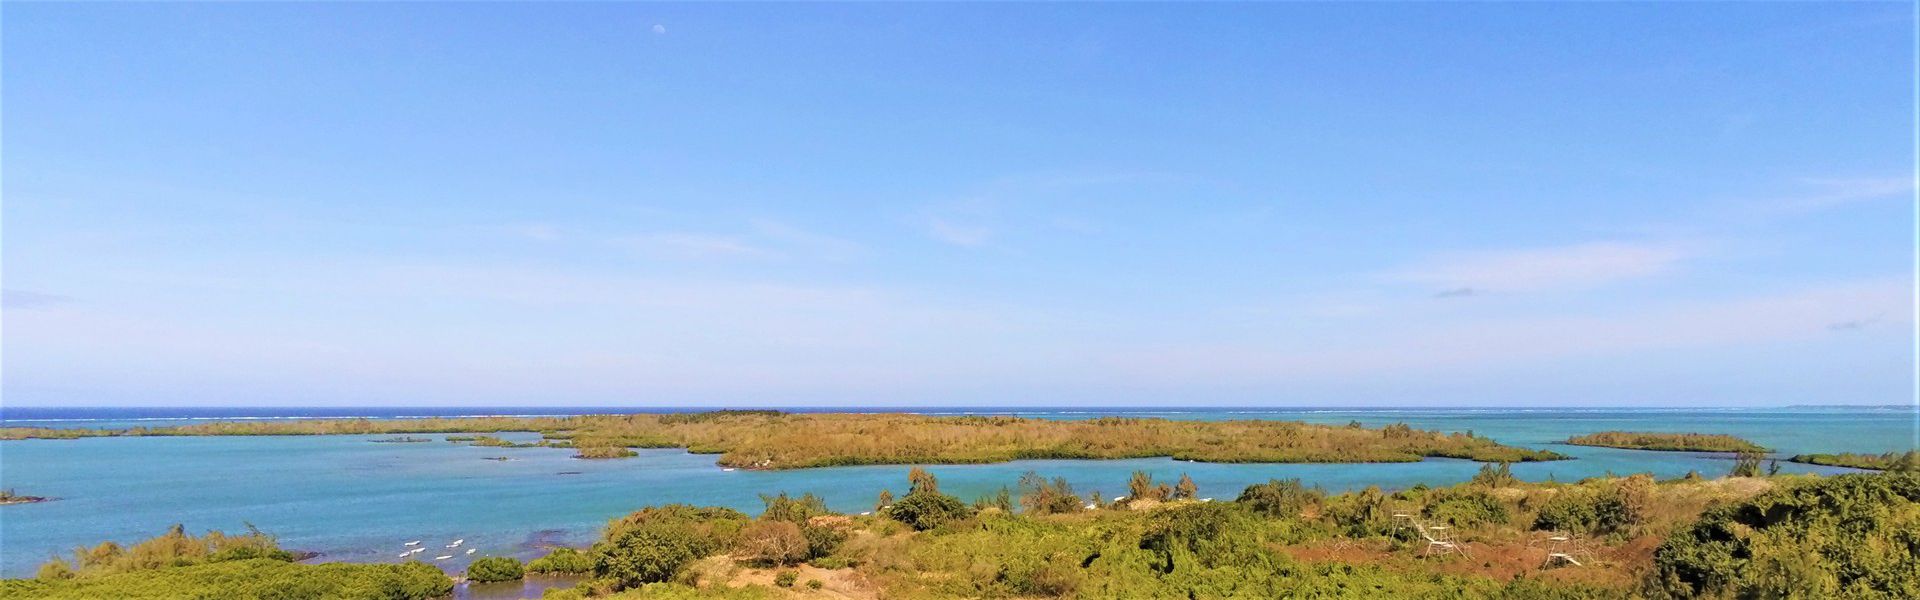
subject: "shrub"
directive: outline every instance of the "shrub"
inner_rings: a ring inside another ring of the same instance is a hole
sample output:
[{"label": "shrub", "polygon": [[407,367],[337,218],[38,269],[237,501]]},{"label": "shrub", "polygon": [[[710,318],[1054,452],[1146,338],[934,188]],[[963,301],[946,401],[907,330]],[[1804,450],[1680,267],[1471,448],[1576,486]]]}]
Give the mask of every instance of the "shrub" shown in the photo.
[{"label": "shrub", "polygon": [[823,500],[810,492],[797,498],[791,497],[784,491],[776,495],[760,495],[765,509],[759,518],[763,520],[775,520],[796,523],[804,523],[815,516],[836,514],[826,507]]},{"label": "shrub", "polygon": [[466,570],[466,576],[468,580],[481,583],[485,583],[520,580],[525,572],[522,564],[519,560],[509,557],[484,557],[470,563]]},{"label": "shrub", "polygon": [[780,571],[775,575],[774,582],[778,587],[788,588],[792,587],[796,582],[798,577],[798,573],[793,571]]},{"label": "shrub", "polygon": [[821,580],[815,579],[810,579],[805,583],[806,587],[812,590],[819,590],[823,588],[824,584]]},{"label": "shrub", "polygon": [[1026,513],[1039,515],[1077,512],[1083,508],[1080,498],[1064,478],[1056,478],[1050,481],[1033,471],[1029,471],[1021,476],[1018,483],[1021,493],[1020,502]]},{"label": "shrub", "polygon": [[894,503],[895,500],[890,490],[882,489],[877,496],[873,511],[880,511],[885,509]]},{"label": "shrub", "polygon": [[740,556],[750,562],[763,566],[777,566],[797,564],[809,557],[809,544],[800,525],[787,521],[771,520],[761,520],[747,526],[738,536],[735,547]]},{"label": "shrub", "polygon": [[546,555],[529,562],[526,566],[527,572],[547,574],[582,574],[591,572],[593,568],[593,559],[590,555],[571,548],[555,548]]},{"label": "shrub", "polygon": [[436,568],[416,561],[403,564],[358,564],[336,563],[304,565],[273,559],[245,559],[115,573],[104,573],[51,581],[35,580],[0,580],[0,597],[54,600],[170,600],[175,598],[289,600],[319,599],[336,600],[428,600],[446,597],[453,592],[453,581]]},{"label": "shrub", "polygon": [[910,495],[895,502],[885,513],[888,517],[901,522],[916,530],[929,530],[954,521],[965,519],[972,516],[973,512],[966,504],[954,497],[936,493],[919,493]]},{"label": "shrub", "polygon": [[642,523],[626,530],[610,540],[594,545],[594,574],[611,579],[617,587],[624,588],[648,583],[669,581],[687,564],[712,552],[714,548],[711,540],[687,523],[663,522]]},{"label": "shrub", "polygon": [[1504,522],[1510,517],[1506,506],[1482,488],[1446,488],[1435,491],[1428,496],[1428,502],[1421,513],[1428,518],[1440,520],[1456,527],[1469,527],[1483,524]]},{"label": "shrub", "polygon": [[820,523],[811,523],[801,526],[801,532],[805,539],[807,549],[806,558],[810,560],[830,555],[839,549],[848,537],[848,533],[839,526]]},{"label": "shrub", "polygon": [[1920,598],[1920,513],[1920,474],[1849,474],[1788,486],[1747,500],[1710,508],[1695,524],[1672,535],[1655,550],[1654,571],[1645,590],[1652,598],[1734,597],[1749,598]]},{"label": "shrub", "polygon": [[1322,490],[1305,488],[1298,478],[1285,480],[1271,480],[1267,483],[1248,486],[1238,497],[1237,502],[1262,515],[1274,518],[1297,518],[1306,507],[1319,504],[1325,496]]},{"label": "shrub", "polygon": [[1743,451],[1737,454],[1735,463],[1729,474],[1730,477],[1761,477],[1761,464],[1765,457],[1763,453]]},{"label": "shrub", "polygon": [[1385,495],[1378,486],[1370,486],[1355,494],[1346,494],[1333,498],[1328,504],[1326,512],[1331,521],[1348,535],[1354,537],[1365,537],[1382,534],[1392,529],[1393,525],[1389,520]]},{"label": "shrub", "polygon": [[1510,487],[1518,484],[1518,479],[1512,475],[1510,463],[1502,462],[1497,467],[1492,464],[1483,464],[1477,474],[1469,480],[1471,484],[1492,487]]},{"label": "shrub", "polygon": [[75,578],[75,574],[67,562],[61,559],[55,558],[41,565],[36,572],[35,578],[49,581],[69,579]]}]

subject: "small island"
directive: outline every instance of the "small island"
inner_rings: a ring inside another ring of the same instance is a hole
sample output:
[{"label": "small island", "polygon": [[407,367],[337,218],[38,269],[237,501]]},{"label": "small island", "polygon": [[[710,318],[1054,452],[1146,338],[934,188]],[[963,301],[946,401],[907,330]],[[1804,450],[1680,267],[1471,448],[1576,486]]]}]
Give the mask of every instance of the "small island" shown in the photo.
[{"label": "small island", "polygon": [[35,496],[17,494],[11,489],[0,489],[0,505],[26,504],[50,501],[50,498]]},{"label": "small island", "polygon": [[1878,455],[1853,453],[1823,454],[1803,454],[1791,456],[1787,461],[1796,463],[1886,471],[1920,471],[1920,449],[1904,452],[1890,452]]},{"label": "small island", "polygon": [[434,441],[430,438],[405,436],[393,437],[368,440],[374,443],[421,443]]},{"label": "small island", "polygon": [[[1358,463],[1415,462],[1430,458],[1457,458],[1489,463],[1561,460],[1568,457],[1551,451],[1509,446],[1466,432],[1428,431],[1398,423],[1375,429],[1355,423],[1342,426],[1263,420],[1199,421],[1120,417],[1072,420],[992,416],[934,416],[913,414],[817,413],[796,414],[765,410],[727,410],[699,413],[633,414],[525,418],[488,417],[387,420],[361,419],[311,419],[276,421],[214,422],[174,427],[111,429],[0,428],[0,439],[64,439],[125,436],[448,434],[446,441],[489,447],[516,448],[535,446],[579,448],[582,458],[625,458],[630,448],[683,448],[694,453],[720,455],[716,462],[725,467],[767,470],[881,464],[976,464],[1038,459],[1120,459],[1166,457],[1187,461],[1230,463]],[[543,440],[517,444],[490,434],[539,431]]]},{"label": "small island", "polygon": [[1734,436],[1721,434],[1607,431],[1569,438],[1566,443],[1575,445],[1658,451],[1711,452],[1767,452],[1766,448]]}]

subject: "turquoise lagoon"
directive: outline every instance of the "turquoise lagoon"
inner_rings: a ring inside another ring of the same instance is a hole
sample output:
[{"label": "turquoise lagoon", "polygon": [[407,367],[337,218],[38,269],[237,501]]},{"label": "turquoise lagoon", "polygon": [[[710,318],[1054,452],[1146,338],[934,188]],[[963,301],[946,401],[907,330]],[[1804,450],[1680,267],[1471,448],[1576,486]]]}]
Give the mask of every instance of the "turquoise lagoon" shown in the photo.
[{"label": "turquoise lagoon", "polygon": [[[398,561],[406,541],[419,540],[430,549],[414,558],[455,557],[435,564],[462,569],[470,556],[503,555],[533,557],[550,544],[587,544],[606,521],[646,505],[673,503],[720,505],[756,513],[762,492],[816,493],[842,512],[869,511],[879,490],[904,491],[907,466],[846,467],[772,472],[723,470],[713,457],[676,450],[642,450],[637,458],[605,461],[575,460],[566,449],[473,447],[436,440],[428,443],[373,443],[379,436],[162,437],[0,441],[0,486],[57,501],[0,507],[0,575],[20,578],[49,556],[103,540],[138,541],[179,522],[191,530],[240,530],[251,524],[280,537],[285,547],[321,553],[321,560]],[[1400,422],[1427,429],[1474,432],[1508,444],[1553,449],[1575,460],[1514,465],[1515,474],[1527,480],[1573,480],[1598,475],[1649,472],[1665,479],[1696,471],[1711,477],[1724,474],[1731,464],[1725,455],[1586,448],[1558,443],[1572,435],[1607,430],[1712,432],[1743,436],[1787,455],[1804,452],[1883,452],[1913,448],[1914,412],[1905,408],[1811,408],[1803,409],[1512,409],[1084,411],[973,411],[1055,418],[1119,415],[1190,419],[1275,419],[1376,426]],[[1444,459],[1394,464],[1207,464],[1161,458],[1105,461],[1056,460],[932,467],[944,490],[968,499],[1011,485],[1027,470],[1068,478],[1077,491],[1120,495],[1132,470],[1146,470],[1167,481],[1190,473],[1206,497],[1232,498],[1248,484],[1293,477],[1335,492],[1377,485],[1388,489],[1463,482],[1479,468],[1474,462]],[[100,420],[62,421],[67,426],[166,425],[173,421]],[[1845,470],[1783,464],[1783,472],[1830,472]],[[454,551],[443,547],[457,538],[466,542]],[[505,436],[521,440],[538,439],[530,433]]]}]

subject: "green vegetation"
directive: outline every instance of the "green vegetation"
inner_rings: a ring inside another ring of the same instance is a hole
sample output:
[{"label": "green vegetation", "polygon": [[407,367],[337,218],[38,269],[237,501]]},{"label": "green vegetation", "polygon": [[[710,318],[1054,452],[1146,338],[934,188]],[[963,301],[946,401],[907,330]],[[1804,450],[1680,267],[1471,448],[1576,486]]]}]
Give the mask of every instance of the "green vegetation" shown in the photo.
[{"label": "green vegetation", "polygon": [[1920,598],[1920,474],[1890,474],[1876,475],[1851,474],[1802,482],[1743,501],[1710,508],[1695,524],[1666,539],[1656,552],[1646,595],[1653,598],[1733,597],[1749,598]]},{"label": "green vegetation", "polygon": [[[1138,499],[1089,511],[1059,480],[1028,472],[1008,510],[975,511],[943,492],[933,474],[914,468],[908,493],[879,515],[856,517],[834,514],[814,495],[767,494],[757,518],[727,509],[672,505],[646,508],[610,522],[597,543],[587,550],[558,549],[526,566],[526,572],[586,574],[578,588],[549,593],[548,598],[766,599],[827,589],[844,596],[893,598],[1440,598],[1516,600],[1631,598],[1920,598],[1920,473],[1656,481],[1647,476],[1597,478],[1572,484],[1520,482],[1491,464],[1474,481],[1456,486],[1385,492],[1377,488],[1331,495],[1292,479],[1249,486],[1234,502],[1206,502],[1141,475],[1129,481]],[[130,549],[81,549],[73,561],[51,561],[38,579],[0,583],[0,598],[426,598],[448,593],[450,582],[427,564],[297,566],[264,535],[190,537],[177,529]],[[1539,529],[1555,532],[1591,549],[1577,566],[1549,562]],[[468,567],[472,581],[511,580],[523,570],[515,560],[487,558]],[[1433,553],[1415,526],[1442,526],[1472,557]]]},{"label": "green vegetation", "polygon": [[230,536],[216,530],[197,537],[185,533],[183,526],[176,524],[164,534],[126,548],[112,542],[104,542],[91,548],[75,548],[71,562],[56,557],[43,566],[43,570],[68,573],[80,577],[88,577],[208,563],[263,558],[284,561],[294,561],[295,554],[279,548],[274,538],[251,528],[247,534]]},{"label": "green vegetation", "polygon": [[1808,454],[1796,455],[1788,459],[1791,462],[1818,465],[1889,471],[1902,471],[1907,472],[1920,471],[1920,450],[1902,452],[1891,452],[1879,455],[1846,453],[1842,454]]},{"label": "green vegetation", "polygon": [[627,458],[637,456],[638,453],[628,448],[615,446],[597,446],[593,447],[579,447],[573,457],[579,459],[606,459]]},{"label": "green vegetation", "polygon": [[112,430],[23,428],[0,428],[0,439],[71,439],[77,437],[191,435],[283,435],[542,432],[546,439],[536,444],[518,444],[490,436],[450,436],[446,439],[490,446],[571,446],[583,449],[684,447],[695,453],[720,453],[719,464],[740,468],[779,469],[868,464],[984,463],[1028,459],[1100,459],[1162,457],[1211,462],[1413,462],[1429,457],[1463,458],[1485,462],[1519,462],[1565,459],[1554,452],[1505,446],[1469,433],[1438,433],[1395,424],[1377,430],[1274,421],[1188,421],[1111,417],[1083,420],[1061,420],[971,416],[947,417],[902,414],[787,414],[770,411],[724,411],[711,413],[611,415],[544,418],[492,417],[390,420],[336,419],[204,423],[177,427]]},{"label": "green vegetation", "polygon": [[331,563],[318,565],[301,565],[273,559],[249,559],[55,580],[0,580],[0,597],[48,600],[96,600],[108,598],[123,600],[169,600],[187,598],[237,600],[426,600],[451,595],[454,582],[438,569],[420,562],[392,565]]},{"label": "green vegetation", "polygon": [[1610,447],[1615,448],[1666,451],[1720,452],[1765,452],[1766,448],[1737,437],[1721,434],[1637,432],[1607,431],[1569,438],[1566,443],[1576,445]]},{"label": "green vegetation", "polygon": [[1540,508],[1533,524],[1535,529],[1586,535],[1629,533],[1646,522],[1655,483],[1650,476],[1639,475],[1623,479],[1563,488]]},{"label": "green vegetation", "polygon": [[520,580],[525,576],[525,568],[519,560],[509,557],[484,557],[470,563],[466,570],[466,576],[468,580],[480,583],[488,583]]},{"label": "green vegetation", "polygon": [[398,565],[369,565],[345,564],[301,565],[292,563],[296,555],[279,548],[273,538],[255,530],[233,537],[214,530],[203,536],[191,536],[178,524],[161,536],[124,548],[111,542],[75,550],[72,561],[56,558],[42,565],[34,580],[0,580],[0,598],[69,599],[123,598],[130,599],[194,598],[273,599],[421,600],[451,594],[453,582],[436,568],[416,561]]},{"label": "green vegetation", "polygon": [[554,548],[547,555],[527,563],[526,571],[530,573],[543,574],[584,574],[592,571],[594,564],[593,559],[590,555],[571,548]]},{"label": "green vegetation", "polygon": [[0,489],[0,505],[21,504],[43,502],[50,500],[44,497],[18,494],[11,488]]}]

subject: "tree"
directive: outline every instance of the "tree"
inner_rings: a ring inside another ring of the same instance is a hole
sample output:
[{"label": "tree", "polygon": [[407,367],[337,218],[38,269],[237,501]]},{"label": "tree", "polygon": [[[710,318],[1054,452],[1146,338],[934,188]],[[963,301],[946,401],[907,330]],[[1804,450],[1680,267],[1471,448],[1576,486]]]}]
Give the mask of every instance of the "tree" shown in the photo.
[{"label": "tree", "polygon": [[1130,478],[1128,501],[1146,500],[1165,501],[1172,493],[1172,489],[1164,484],[1155,484],[1152,475],[1145,471],[1135,471]]},{"label": "tree", "polygon": [[1175,487],[1172,496],[1173,499],[1191,500],[1197,496],[1197,486],[1188,474],[1182,473],[1179,481]]},{"label": "tree", "polygon": [[1730,477],[1759,477],[1761,473],[1761,463],[1764,458],[1763,454],[1757,452],[1743,451],[1736,455],[1735,465],[1729,473]]},{"label": "tree", "polygon": [[937,479],[929,472],[916,466],[910,469],[909,474],[910,488],[909,495],[928,494],[939,494]]},{"label": "tree", "polygon": [[483,583],[520,580],[524,575],[524,567],[519,560],[509,557],[483,557],[470,564],[465,572],[468,580]]},{"label": "tree", "polygon": [[878,495],[874,507],[874,511],[880,511],[885,509],[894,503],[894,497],[890,490],[882,489]]},{"label": "tree", "polygon": [[1064,478],[1055,478],[1051,482],[1034,471],[1029,471],[1022,475],[1018,483],[1021,493],[1020,503],[1026,512],[1037,515],[1075,512],[1082,509],[1081,500]]}]

